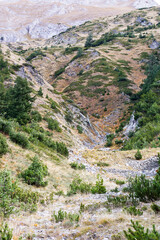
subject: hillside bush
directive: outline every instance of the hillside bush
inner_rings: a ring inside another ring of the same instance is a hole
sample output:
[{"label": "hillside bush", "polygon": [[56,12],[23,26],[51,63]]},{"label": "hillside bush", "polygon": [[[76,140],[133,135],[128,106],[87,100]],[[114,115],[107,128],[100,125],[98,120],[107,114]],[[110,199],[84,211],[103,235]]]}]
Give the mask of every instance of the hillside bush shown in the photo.
[{"label": "hillside bush", "polygon": [[62,130],[60,126],[59,127],[59,122],[56,120],[51,118],[47,118],[48,125],[48,129],[57,131],[58,132],[62,132]]},{"label": "hillside bush", "polygon": [[62,155],[66,156],[66,158],[69,154],[69,152],[66,146],[63,142],[56,142],[57,152],[61,154]]},{"label": "hillside bush", "polygon": [[151,231],[148,229],[145,230],[143,226],[138,223],[140,222],[134,222],[131,220],[133,231],[130,227],[128,230],[129,231],[124,231],[125,236],[127,240],[143,240],[141,239],[148,240],[159,240],[160,238],[160,233],[157,231],[156,230],[154,225],[153,224],[153,229]]},{"label": "hillside bush", "polygon": [[12,233],[12,229],[9,229],[9,227],[7,223],[3,223],[0,227],[0,239],[3,240],[12,240],[13,234]]},{"label": "hillside bush", "polygon": [[103,186],[103,181],[102,176],[101,178],[99,174],[97,177],[96,185],[91,188],[91,193],[94,194],[102,194],[106,193],[106,189],[104,185]]},{"label": "hillside bush", "polygon": [[38,187],[43,186],[41,187],[45,187],[48,183],[47,181],[44,181],[44,178],[49,175],[47,166],[42,163],[38,158],[38,157],[35,156],[31,165],[24,171],[20,174],[20,177],[22,177],[26,183],[30,185],[34,185]]},{"label": "hillside bush", "polygon": [[19,132],[15,132],[12,130],[9,136],[10,136],[11,141],[12,141],[24,148],[27,148],[29,144],[29,143],[28,139],[24,133]]},{"label": "hillside bush", "polygon": [[129,184],[127,189],[130,194],[130,196],[134,196],[134,197],[139,199],[140,201],[145,202],[152,201],[160,199],[160,176],[158,173],[153,180],[147,179],[145,175],[137,176],[134,178],[130,178],[128,184]]},{"label": "hillside bush", "polygon": [[40,113],[36,110],[32,111],[31,112],[31,119],[37,122],[41,122],[42,121],[42,117]]},{"label": "hillside bush", "polygon": [[6,139],[1,133],[0,136],[0,157],[8,152],[8,145],[6,141]]},{"label": "hillside bush", "polygon": [[137,160],[141,160],[142,159],[142,155],[140,151],[138,150],[135,155],[135,159]]},{"label": "hillside bush", "polygon": [[60,209],[56,215],[55,211],[52,216],[56,223],[61,222],[62,222],[66,219],[67,219],[71,222],[78,222],[80,217],[79,214],[72,213],[68,213]]},{"label": "hillside bush", "polygon": [[29,55],[26,59],[28,61],[30,61],[38,56],[46,56],[46,54],[44,54],[41,50],[37,50],[35,51]]}]

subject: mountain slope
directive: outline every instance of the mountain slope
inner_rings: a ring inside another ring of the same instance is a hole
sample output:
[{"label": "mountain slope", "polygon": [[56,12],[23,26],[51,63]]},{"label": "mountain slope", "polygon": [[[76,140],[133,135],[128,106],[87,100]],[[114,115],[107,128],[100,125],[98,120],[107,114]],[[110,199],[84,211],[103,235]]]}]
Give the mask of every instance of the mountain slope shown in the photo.
[{"label": "mountain slope", "polygon": [[[158,4],[152,0],[148,1],[143,0],[137,1],[132,0],[128,1],[122,0],[109,1],[105,1],[101,0],[97,2],[98,1],[59,1],[55,0],[45,1],[35,1],[27,0],[20,1],[16,0],[12,1],[7,1],[0,0],[0,37],[1,41],[9,42],[22,41],[32,38],[49,38],[59,33],[65,31],[69,27],[73,26],[78,25],[86,21],[91,20],[96,18],[109,16],[127,12],[135,8],[139,8],[155,6]],[[37,8],[37,3],[38,5],[38,11]]]}]

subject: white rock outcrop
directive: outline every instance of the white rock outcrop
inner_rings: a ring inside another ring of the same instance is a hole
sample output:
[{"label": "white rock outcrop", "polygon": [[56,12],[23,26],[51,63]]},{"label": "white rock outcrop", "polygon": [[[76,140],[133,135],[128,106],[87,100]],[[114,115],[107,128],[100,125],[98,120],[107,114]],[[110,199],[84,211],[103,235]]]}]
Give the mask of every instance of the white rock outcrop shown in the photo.
[{"label": "white rock outcrop", "polygon": [[85,21],[89,20],[103,16],[107,16],[111,14],[115,14],[122,13],[126,12],[135,8],[141,8],[155,6],[158,4],[153,0],[111,0],[60,0],[17,0],[0,0],[0,42],[10,42],[23,41],[28,38],[42,38],[47,39],[62,32],[66,31],[66,29],[74,25],[79,25]]}]

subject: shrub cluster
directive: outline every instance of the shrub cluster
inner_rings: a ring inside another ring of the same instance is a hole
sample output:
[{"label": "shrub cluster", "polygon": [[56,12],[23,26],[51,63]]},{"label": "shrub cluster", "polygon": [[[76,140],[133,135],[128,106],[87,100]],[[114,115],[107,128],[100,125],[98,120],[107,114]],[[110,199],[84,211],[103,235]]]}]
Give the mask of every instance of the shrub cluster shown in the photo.
[{"label": "shrub cluster", "polygon": [[71,168],[75,169],[76,170],[81,170],[85,169],[85,165],[83,164],[78,164],[77,162],[73,162],[71,163],[70,164]]},{"label": "shrub cluster", "polygon": [[8,152],[8,145],[6,141],[5,136],[4,138],[2,134],[0,134],[0,157]]},{"label": "shrub cluster", "polygon": [[20,177],[22,177],[26,183],[30,185],[34,185],[38,187],[43,186],[41,187],[45,187],[48,183],[47,181],[44,181],[44,178],[49,175],[48,171],[47,166],[42,163],[38,158],[38,157],[35,156],[31,165],[24,171],[20,174]]},{"label": "shrub cluster", "polygon": [[80,217],[79,214],[72,213],[68,213],[60,209],[56,215],[55,211],[52,216],[56,223],[61,222],[62,222],[66,219],[67,219],[71,222],[78,222]]},{"label": "shrub cluster", "polygon": [[106,193],[106,189],[104,185],[103,184],[103,180],[98,174],[96,184],[94,186],[91,184],[83,182],[80,178],[75,178],[70,185],[70,189],[67,194],[68,196],[78,193],[84,193],[88,194],[86,193],[98,194],[102,194]]}]

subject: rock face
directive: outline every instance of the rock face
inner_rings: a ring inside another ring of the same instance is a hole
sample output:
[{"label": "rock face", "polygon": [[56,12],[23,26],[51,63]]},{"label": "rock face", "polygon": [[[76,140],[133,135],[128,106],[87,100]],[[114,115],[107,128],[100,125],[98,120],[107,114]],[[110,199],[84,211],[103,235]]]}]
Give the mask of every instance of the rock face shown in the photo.
[{"label": "rock face", "polygon": [[32,39],[41,38],[47,39],[53,36],[65,31],[69,27],[81,24],[86,21],[94,18],[103,17],[111,15],[115,15],[118,13],[122,13],[127,12],[135,8],[139,8],[155,6],[158,4],[152,0],[144,1],[146,0],[129,0],[131,1],[123,0],[115,0],[111,1],[107,0],[106,1],[102,0],[48,0],[44,1],[40,0],[0,0],[0,42],[10,42],[23,41],[27,39],[34,38]]}]

